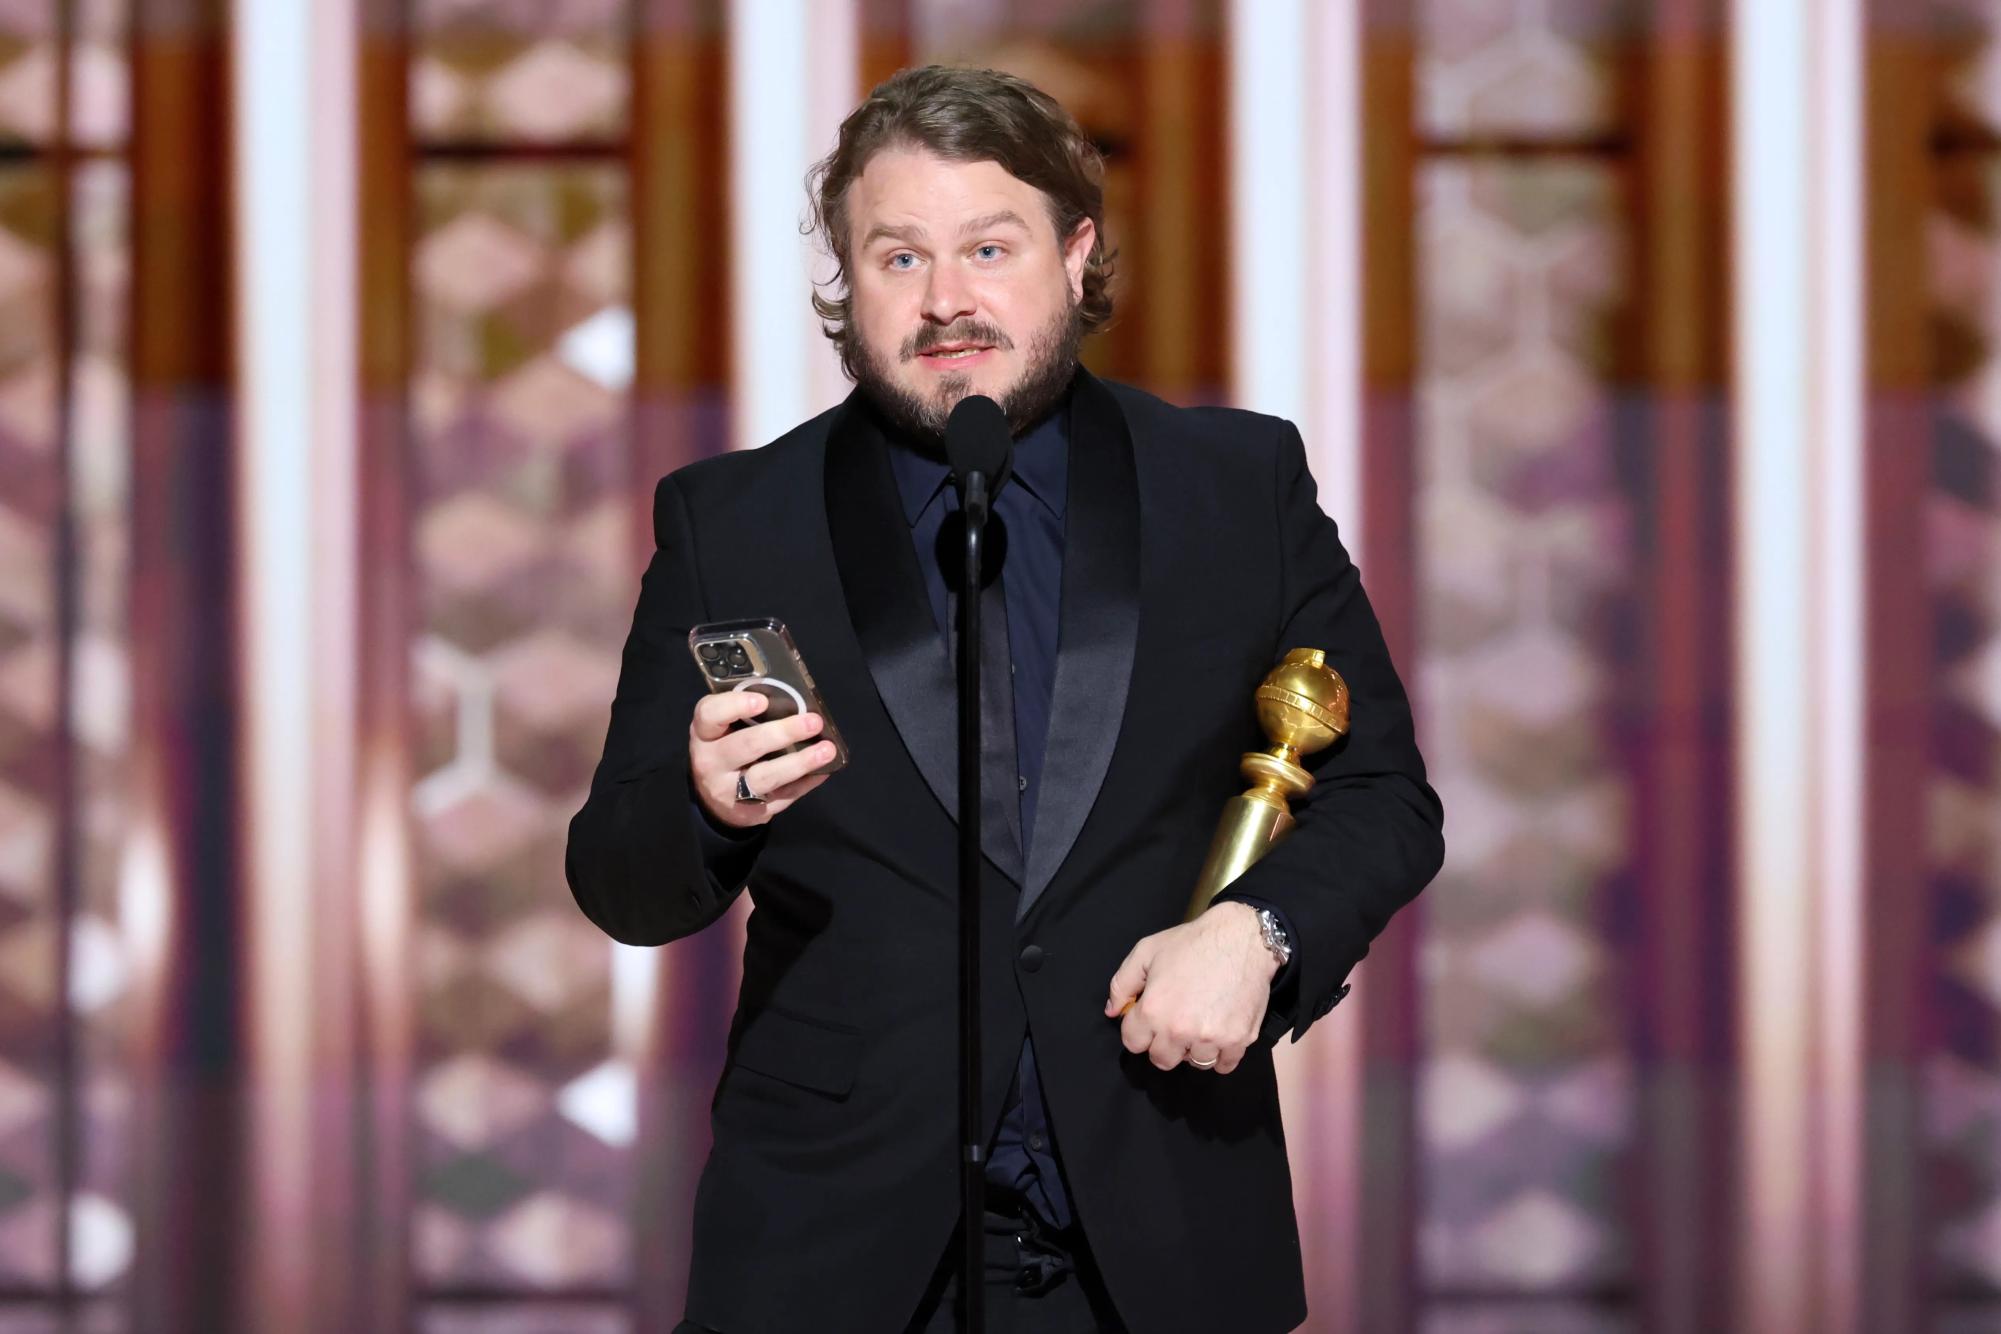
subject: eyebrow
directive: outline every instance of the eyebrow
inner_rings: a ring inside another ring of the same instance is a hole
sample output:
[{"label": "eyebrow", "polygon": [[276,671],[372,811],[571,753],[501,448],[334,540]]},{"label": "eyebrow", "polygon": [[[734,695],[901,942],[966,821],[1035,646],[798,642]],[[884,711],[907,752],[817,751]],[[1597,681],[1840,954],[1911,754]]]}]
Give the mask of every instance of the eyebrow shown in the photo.
[{"label": "eyebrow", "polygon": [[[963,237],[1010,225],[1025,231],[1029,230],[1024,220],[1013,209],[1004,209],[970,220],[960,228],[960,233]],[[914,245],[921,244],[927,235],[922,227],[914,225],[893,225],[880,223],[870,229],[864,239],[862,248],[866,249],[880,239],[891,239]]]}]

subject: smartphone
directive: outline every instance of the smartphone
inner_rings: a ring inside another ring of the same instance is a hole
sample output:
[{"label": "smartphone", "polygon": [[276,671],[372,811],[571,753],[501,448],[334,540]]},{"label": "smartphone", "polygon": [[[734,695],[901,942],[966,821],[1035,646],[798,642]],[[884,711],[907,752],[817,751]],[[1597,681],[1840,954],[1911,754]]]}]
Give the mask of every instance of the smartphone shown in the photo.
[{"label": "smartphone", "polygon": [[835,745],[834,758],[813,773],[832,773],[846,766],[848,749],[784,623],[775,618],[757,618],[697,625],[689,633],[689,648],[712,694],[749,689],[763,695],[770,701],[763,712],[736,725],[740,727],[778,720],[809,712],[820,714],[824,725],[819,735],[787,746],[773,754],[791,754],[826,739]]}]

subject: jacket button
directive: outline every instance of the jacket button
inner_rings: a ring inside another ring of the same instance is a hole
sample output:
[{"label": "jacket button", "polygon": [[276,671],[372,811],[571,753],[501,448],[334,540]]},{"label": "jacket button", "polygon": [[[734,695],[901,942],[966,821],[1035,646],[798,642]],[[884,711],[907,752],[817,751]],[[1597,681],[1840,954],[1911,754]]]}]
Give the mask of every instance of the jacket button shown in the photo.
[{"label": "jacket button", "polygon": [[1038,945],[1030,944],[1021,950],[1019,956],[1019,964],[1024,971],[1031,972],[1039,971],[1044,959],[1044,950]]}]

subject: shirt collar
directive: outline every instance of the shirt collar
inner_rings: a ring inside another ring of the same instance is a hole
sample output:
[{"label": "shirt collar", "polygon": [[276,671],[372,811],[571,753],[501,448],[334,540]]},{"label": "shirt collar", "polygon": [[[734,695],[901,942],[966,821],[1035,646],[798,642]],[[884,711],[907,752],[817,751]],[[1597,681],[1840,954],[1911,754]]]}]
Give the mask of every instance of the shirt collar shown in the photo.
[{"label": "shirt collar", "polygon": [[[1067,470],[1069,398],[1066,393],[1057,406],[1015,441],[1010,485],[1019,485],[1061,521],[1064,515],[1067,496]],[[907,522],[913,527],[946,488],[951,474],[948,465],[934,454],[925,453],[890,432],[890,462]]]}]

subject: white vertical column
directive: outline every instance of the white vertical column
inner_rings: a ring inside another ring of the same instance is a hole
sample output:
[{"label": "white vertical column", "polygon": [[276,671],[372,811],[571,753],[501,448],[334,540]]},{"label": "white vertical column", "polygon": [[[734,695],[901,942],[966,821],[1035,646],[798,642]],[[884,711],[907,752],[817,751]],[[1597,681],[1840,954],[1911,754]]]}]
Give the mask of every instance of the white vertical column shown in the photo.
[{"label": "white vertical column", "polygon": [[1733,53],[1736,333],[1737,793],[1746,1252],[1760,1258],[1745,1270],[1739,1323],[1767,1331],[1841,1331],[1855,1328],[1860,1158],[1864,519],[1862,504],[1862,19],[1859,0],[1735,0]]},{"label": "white vertical column", "polygon": [[1314,22],[1309,44],[1312,57],[1308,245],[1314,273],[1310,308],[1313,320],[1308,345],[1309,420],[1301,423],[1324,509],[1338,522],[1347,549],[1359,560],[1363,547],[1362,450],[1364,412],[1363,283],[1364,202],[1362,126],[1364,122],[1361,3],[1313,6]]},{"label": "white vertical column", "polygon": [[[1336,519],[1349,551],[1360,556],[1362,513],[1362,18],[1357,4],[1310,5],[1297,0],[1235,0],[1229,12],[1232,381],[1237,405],[1291,419],[1301,431],[1323,509]],[[1342,1332],[1359,1328],[1360,1158],[1364,1051],[1368,998],[1365,983],[1295,1048],[1283,1043],[1278,1069],[1282,1110],[1293,1152],[1294,1195],[1308,1249],[1304,1257],[1315,1327]]]},{"label": "white vertical column", "polygon": [[320,959],[315,926],[339,908],[346,881],[327,872],[343,849],[329,840],[328,809],[346,810],[347,751],[328,740],[345,737],[353,647],[355,308],[354,12],[352,0],[286,4],[236,0],[232,14],[233,143],[238,266],[235,281],[240,394],[238,505],[245,614],[240,643],[246,720],[244,761],[254,1033],[251,1120],[258,1244],[252,1285],[258,1325],[309,1328],[313,1243],[313,1109]]},{"label": "white vertical column", "polygon": [[1810,281],[1811,171],[1807,153],[1809,0],[1737,0],[1733,54],[1736,293],[1735,518],[1736,523],[1738,883],[1744,1090],[1741,1150],[1745,1185],[1744,1253],[1760,1257],[1744,1267],[1740,1323],[1771,1334],[1803,1331],[1809,1209],[1807,1175],[1813,776],[1810,589],[1811,499]]},{"label": "white vertical column", "polygon": [[1291,419],[1304,429],[1312,407],[1313,307],[1322,294],[1309,288],[1321,275],[1311,272],[1310,208],[1320,201],[1301,186],[1313,178],[1308,69],[1311,24],[1304,0],[1236,0],[1229,9],[1228,55],[1230,134],[1232,377],[1235,399],[1240,405]]},{"label": "white vertical column", "polygon": [[1820,683],[1815,702],[1822,782],[1815,826],[1819,892],[1815,1013],[1817,1024],[1817,1100],[1824,1117],[1817,1164],[1816,1328],[1826,1334],[1851,1334],[1860,1329],[1865,1090],[1863,1004],[1865,978],[1867,669],[1866,354],[1866,256],[1864,0],[1818,0],[1816,14],[1814,110],[1815,213],[1822,228],[1812,252],[1816,371],[1815,440],[1823,455],[1816,490],[1820,514],[1814,565]]},{"label": "white vertical column", "polygon": [[[840,124],[867,91],[860,87],[861,52],[859,0],[836,0],[812,5],[811,55],[813,75],[807,122],[807,157],[816,161],[833,148]],[[809,310],[811,397],[806,410],[814,414],[844,398],[851,387],[832,348]],[[817,242],[809,238],[809,277],[816,282],[832,277],[832,259],[817,252]],[[803,169],[796,194],[800,209],[804,209]]]},{"label": "white vertical column", "polygon": [[[1362,561],[1366,536],[1363,523],[1364,351],[1363,5],[1359,2],[1313,6],[1310,149],[1308,254],[1314,266],[1309,308],[1313,318],[1308,344],[1308,413],[1301,425],[1322,508],[1335,520],[1353,560]],[[1310,1273],[1311,1292],[1336,1334],[1362,1330],[1363,1172],[1366,1049],[1371,1006],[1365,963],[1351,976],[1355,985],[1336,1023],[1324,1018],[1307,1037],[1314,1135],[1321,1149],[1312,1194],[1315,1221],[1324,1242]]]},{"label": "white vertical column", "polygon": [[732,274],[731,290],[733,443],[738,449],[762,445],[840,400],[847,385],[810,304],[810,282],[824,271],[815,261],[814,241],[799,232],[806,213],[805,176],[814,161],[830,149],[839,120],[855,103],[859,45],[857,0],[731,0],[729,32]]},{"label": "white vertical column", "polygon": [[1289,418],[1302,432],[1324,509],[1336,519],[1351,553],[1360,547],[1361,502],[1362,348],[1361,18],[1358,5],[1309,5],[1300,0],[1236,0],[1229,12],[1232,375],[1234,400],[1241,406]]}]

